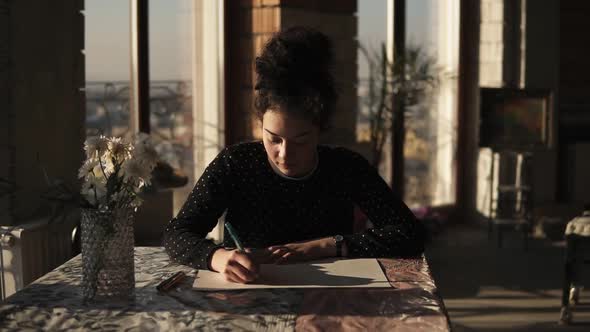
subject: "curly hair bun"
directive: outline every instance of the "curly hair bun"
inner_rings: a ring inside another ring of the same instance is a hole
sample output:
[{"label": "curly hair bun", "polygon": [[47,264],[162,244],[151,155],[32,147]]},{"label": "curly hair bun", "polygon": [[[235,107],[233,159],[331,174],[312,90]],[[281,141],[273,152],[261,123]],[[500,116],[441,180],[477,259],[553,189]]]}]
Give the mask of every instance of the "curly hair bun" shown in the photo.
[{"label": "curly hair bun", "polygon": [[[336,99],[336,95],[333,77],[331,73],[333,56],[332,43],[326,35],[314,29],[307,27],[293,27],[275,34],[264,47],[261,54],[256,58],[255,67],[257,78],[255,88],[258,92],[258,98],[257,107],[259,112],[264,112],[267,107],[274,105],[302,105],[310,111],[317,112],[329,113]],[[312,118],[318,117],[312,114]]]},{"label": "curly hair bun", "polygon": [[305,27],[294,27],[276,34],[265,46],[261,54],[256,60],[256,72],[263,87],[257,86],[259,88],[277,86],[281,82],[312,84],[330,75],[329,72],[332,60],[332,46],[330,40],[322,33],[316,30]]}]

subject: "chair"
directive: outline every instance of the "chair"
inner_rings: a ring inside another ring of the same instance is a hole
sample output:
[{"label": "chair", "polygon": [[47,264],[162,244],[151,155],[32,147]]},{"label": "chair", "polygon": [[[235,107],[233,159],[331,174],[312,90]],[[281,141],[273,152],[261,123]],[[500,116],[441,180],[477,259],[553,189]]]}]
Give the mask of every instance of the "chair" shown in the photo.
[{"label": "chair", "polygon": [[496,231],[498,248],[501,248],[503,243],[503,233],[507,230],[516,230],[522,232],[523,246],[527,251],[528,243],[528,236],[532,228],[532,220],[533,192],[530,168],[532,153],[528,152],[514,151],[504,151],[493,151],[490,169],[490,196],[488,226],[488,237],[490,240],[495,229]]},{"label": "chair", "polygon": [[[581,288],[588,285],[587,273],[590,268],[590,206],[587,206],[582,216],[575,218],[567,224],[565,235],[566,241],[566,251],[564,271],[564,280],[562,292],[562,304],[560,318],[560,324],[569,324],[572,320],[572,308],[579,303],[579,293]],[[586,285],[582,282],[586,280]]]}]

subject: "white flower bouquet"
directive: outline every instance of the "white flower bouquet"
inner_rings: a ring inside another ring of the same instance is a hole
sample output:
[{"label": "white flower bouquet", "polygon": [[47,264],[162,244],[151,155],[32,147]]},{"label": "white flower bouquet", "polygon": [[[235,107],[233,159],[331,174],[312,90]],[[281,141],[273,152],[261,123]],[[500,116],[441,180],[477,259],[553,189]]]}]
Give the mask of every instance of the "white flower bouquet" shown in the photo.
[{"label": "white flower bouquet", "polygon": [[83,181],[82,192],[82,208],[93,208],[104,211],[128,207],[136,208],[142,203],[139,194],[143,187],[151,184],[151,174],[158,160],[158,155],[149,135],[140,132],[135,138],[133,143],[128,142],[121,138],[100,136],[89,137],[84,144],[87,158],[79,170],[79,176]]},{"label": "white flower bouquet", "polygon": [[111,297],[131,297],[135,288],[134,269],[134,229],[133,225],[134,213],[141,202],[140,195],[142,188],[150,184],[152,171],[158,161],[158,155],[149,136],[145,134],[138,134],[132,144],[120,138],[100,136],[87,138],[84,147],[87,159],[79,170],[79,177],[83,179],[81,194],[82,207],[81,230],[82,258],[83,267],[82,284],[84,300],[91,300],[97,295]]}]

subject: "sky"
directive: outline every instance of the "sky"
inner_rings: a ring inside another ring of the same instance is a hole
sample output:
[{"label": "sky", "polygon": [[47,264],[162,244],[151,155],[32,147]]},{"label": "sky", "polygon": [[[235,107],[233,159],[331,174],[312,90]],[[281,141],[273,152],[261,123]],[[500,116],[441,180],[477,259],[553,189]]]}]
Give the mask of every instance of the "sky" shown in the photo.
[{"label": "sky", "polygon": [[[130,50],[129,46],[130,36],[129,1],[123,0],[85,0],[85,19],[86,25],[85,36],[86,72],[88,81],[109,81],[128,80],[130,70],[129,59]],[[190,17],[193,0],[149,0],[150,74],[152,80],[168,80],[189,79],[191,75],[190,63],[192,58],[191,43],[192,29]]]},{"label": "sky", "polygon": [[[130,38],[129,9],[129,0],[85,0],[85,20],[86,24],[85,35],[86,73],[87,81],[127,81],[129,76],[129,42]],[[150,32],[150,79],[155,80],[183,80],[190,79],[192,54],[191,46],[192,30],[191,24],[192,0],[150,0]],[[379,47],[386,37],[386,0],[358,0],[358,24],[359,42],[371,48]],[[427,10],[436,0],[407,0],[407,41],[418,40],[425,41],[427,25],[423,23],[428,14]],[[363,73],[366,69],[359,55],[359,75],[364,76]]]}]

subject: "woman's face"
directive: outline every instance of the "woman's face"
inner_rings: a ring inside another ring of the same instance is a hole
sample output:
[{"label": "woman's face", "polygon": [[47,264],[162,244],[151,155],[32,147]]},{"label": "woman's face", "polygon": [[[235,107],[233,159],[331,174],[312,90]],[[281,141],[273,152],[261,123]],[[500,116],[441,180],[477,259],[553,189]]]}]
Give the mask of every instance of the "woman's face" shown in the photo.
[{"label": "woman's face", "polygon": [[319,127],[303,117],[291,114],[283,111],[269,110],[264,115],[262,121],[262,134],[264,145],[269,161],[273,163],[285,176],[296,177],[303,176],[309,173],[314,167],[316,163],[317,153],[316,149],[319,139]]}]

